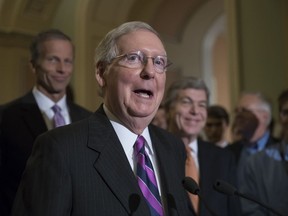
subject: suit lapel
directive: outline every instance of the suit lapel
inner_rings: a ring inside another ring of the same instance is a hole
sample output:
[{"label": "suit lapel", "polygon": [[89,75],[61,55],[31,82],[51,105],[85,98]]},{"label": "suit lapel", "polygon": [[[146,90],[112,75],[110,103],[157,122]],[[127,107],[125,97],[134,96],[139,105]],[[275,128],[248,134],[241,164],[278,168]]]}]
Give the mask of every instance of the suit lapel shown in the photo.
[{"label": "suit lapel", "polygon": [[[134,207],[140,215],[146,212],[148,213],[149,211],[139,188],[134,174],[126,157],[125,153],[119,140],[110,122],[104,113],[103,109],[101,107],[89,120],[89,140],[88,147],[92,149],[97,152],[95,160],[94,166],[97,171],[102,177],[113,193],[129,214]],[[137,213],[132,214],[137,216]]]},{"label": "suit lapel", "polygon": [[177,182],[182,182],[180,181],[178,173],[174,173],[170,171],[175,169],[175,161],[170,159],[173,158],[170,151],[172,151],[169,147],[169,142],[168,140],[166,144],[164,140],[165,139],[159,139],[158,135],[154,131],[149,128],[151,138],[156,155],[157,159],[158,169],[159,174],[160,172],[161,190],[162,192],[161,196],[164,196],[165,203],[168,213],[167,215],[180,215],[178,211],[179,207],[179,206],[183,204],[178,202],[181,202],[182,198],[179,194],[179,188],[175,187],[175,184],[177,184]]},{"label": "suit lapel", "polygon": [[207,143],[205,143],[198,139],[198,155],[200,174],[200,188],[210,187],[210,185],[207,185],[206,181],[204,180],[209,179],[211,179],[214,173],[213,168],[213,163],[210,162],[215,160],[213,155],[214,154],[210,154],[209,148],[206,147]]},{"label": "suit lapel", "polygon": [[21,110],[22,112],[23,118],[28,127],[35,138],[40,134],[48,130],[44,120],[33,95],[32,92],[30,92],[22,98]]}]

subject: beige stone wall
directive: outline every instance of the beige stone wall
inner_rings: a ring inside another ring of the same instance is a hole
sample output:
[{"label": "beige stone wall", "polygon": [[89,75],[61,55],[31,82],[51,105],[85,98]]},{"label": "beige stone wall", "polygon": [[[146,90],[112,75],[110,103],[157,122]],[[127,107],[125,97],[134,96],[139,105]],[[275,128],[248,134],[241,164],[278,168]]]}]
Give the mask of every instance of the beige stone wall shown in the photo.
[{"label": "beige stone wall", "polygon": [[[29,55],[28,48],[31,39],[37,32],[50,27],[59,28],[71,36],[76,46],[76,56],[75,69],[72,82],[77,102],[91,110],[95,110],[102,101],[97,94],[96,82],[94,76],[94,50],[100,40],[112,27],[129,20],[142,20],[148,22],[160,32],[164,39],[170,59],[175,63],[168,75],[167,86],[174,80],[183,75],[190,75],[203,76],[208,80],[211,73],[218,81],[215,93],[216,102],[225,103],[228,109],[232,110],[240,90],[258,90],[267,94],[272,98],[276,98],[280,90],[287,87],[288,75],[288,22],[288,4],[286,0],[273,1],[269,0],[207,0],[183,1],[182,5],[171,0],[60,0],[2,0],[0,6],[0,76],[0,104],[4,103],[21,95],[33,85],[33,77],[28,66]],[[214,65],[210,71],[206,70],[204,50],[204,42],[215,21],[221,16],[225,16],[226,20],[225,28],[227,31],[225,37],[221,38],[221,34],[215,36],[215,44],[210,46],[214,56],[210,61]]]}]

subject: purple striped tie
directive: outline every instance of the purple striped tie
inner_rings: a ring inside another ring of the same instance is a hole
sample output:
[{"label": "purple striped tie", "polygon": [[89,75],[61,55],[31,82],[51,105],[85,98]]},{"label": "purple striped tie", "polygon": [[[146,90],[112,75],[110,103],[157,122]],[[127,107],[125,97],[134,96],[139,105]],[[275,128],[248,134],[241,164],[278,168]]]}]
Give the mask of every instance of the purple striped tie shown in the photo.
[{"label": "purple striped tie", "polygon": [[145,139],[144,137],[139,135],[135,143],[134,147],[134,151],[136,155],[137,161],[137,176],[138,184],[141,190],[143,195],[147,201],[148,204],[150,209],[151,216],[162,216],[164,215],[160,197],[157,185],[157,183],[152,164],[146,152],[145,151]]},{"label": "purple striped tie", "polygon": [[57,105],[55,104],[52,108],[52,109],[54,112],[54,118],[53,116],[54,126],[55,128],[61,126],[65,125],[65,120],[61,113],[61,108]]}]

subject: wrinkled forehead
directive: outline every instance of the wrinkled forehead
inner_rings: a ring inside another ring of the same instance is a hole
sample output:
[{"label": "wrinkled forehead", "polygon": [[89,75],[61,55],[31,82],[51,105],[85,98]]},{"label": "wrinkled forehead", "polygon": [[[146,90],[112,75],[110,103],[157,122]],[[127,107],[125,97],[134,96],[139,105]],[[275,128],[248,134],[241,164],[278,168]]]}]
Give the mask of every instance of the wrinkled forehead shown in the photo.
[{"label": "wrinkled forehead", "polygon": [[166,51],[162,42],[160,38],[154,33],[150,31],[141,29],[140,30],[136,30],[123,35],[117,39],[116,44],[117,48],[120,53],[126,52],[137,51],[141,51],[145,53],[159,55],[166,55]]}]

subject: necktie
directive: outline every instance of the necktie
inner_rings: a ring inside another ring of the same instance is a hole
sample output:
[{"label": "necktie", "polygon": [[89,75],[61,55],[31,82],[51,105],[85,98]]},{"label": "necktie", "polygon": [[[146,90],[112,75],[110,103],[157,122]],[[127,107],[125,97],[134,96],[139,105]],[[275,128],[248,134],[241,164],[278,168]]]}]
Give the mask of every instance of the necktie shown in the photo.
[{"label": "necktie", "polygon": [[[196,166],[195,161],[191,154],[191,148],[187,146],[186,149],[187,155],[185,171],[186,172],[186,176],[188,176],[192,178],[199,184],[199,175],[198,170]],[[199,197],[196,195],[189,193],[189,196],[192,203],[194,209],[197,215],[198,215],[199,207]]]},{"label": "necktie", "polygon": [[155,175],[152,164],[146,152],[145,151],[145,138],[142,136],[138,136],[138,137],[134,145],[134,152],[137,159],[137,176],[138,184],[142,192],[142,193],[146,200],[150,209],[151,216],[163,216],[163,209],[157,185],[157,183]]},{"label": "necktie", "polygon": [[61,108],[57,105],[55,104],[52,108],[52,109],[54,112],[53,120],[54,122],[54,126],[55,128],[61,126],[65,125],[65,120],[61,113]]}]

